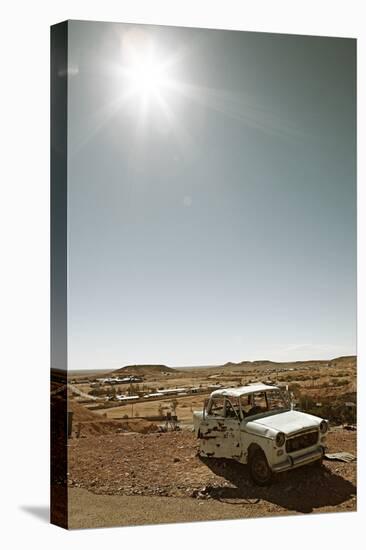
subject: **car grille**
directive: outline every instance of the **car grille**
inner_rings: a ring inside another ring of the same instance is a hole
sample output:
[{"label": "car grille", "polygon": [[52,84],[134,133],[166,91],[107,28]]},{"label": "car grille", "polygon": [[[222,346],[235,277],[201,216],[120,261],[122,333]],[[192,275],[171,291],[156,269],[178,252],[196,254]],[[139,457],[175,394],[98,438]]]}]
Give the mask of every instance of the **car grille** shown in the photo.
[{"label": "car grille", "polygon": [[318,431],[316,430],[310,432],[304,433],[291,438],[286,441],[286,452],[293,452],[312,446],[316,444],[318,440]]}]

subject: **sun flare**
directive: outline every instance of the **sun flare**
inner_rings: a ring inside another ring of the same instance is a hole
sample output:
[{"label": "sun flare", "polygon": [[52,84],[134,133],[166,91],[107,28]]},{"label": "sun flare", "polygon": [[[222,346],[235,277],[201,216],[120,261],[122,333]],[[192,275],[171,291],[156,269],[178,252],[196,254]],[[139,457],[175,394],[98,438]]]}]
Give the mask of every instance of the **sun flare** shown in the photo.
[{"label": "sun flare", "polygon": [[182,95],[182,86],[180,68],[182,54],[179,50],[172,52],[156,41],[148,33],[134,30],[124,35],[121,43],[120,58],[117,71],[118,77],[118,88],[116,92],[119,107],[123,107],[124,112],[132,116],[139,136],[146,136],[147,127],[153,127],[165,134],[173,134],[181,141],[185,140],[183,124],[181,119]]},{"label": "sun flare", "polygon": [[152,47],[145,49],[130,49],[128,53],[128,59],[123,71],[126,82],[131,96],[138,96],[144,99],[150,99],[154,98],[162,100],[169,86],[169,81],[166,64],[156,53]]},{"label": "sun flare", "polygon": [[158,61],[151,56],[149,56],[145,59],[140,59],[131,67],[127,71],[127,77],[133,89],[140,95],[152,95],[162,93],[164,88],[167,84],[167,76],[161,65]]}]

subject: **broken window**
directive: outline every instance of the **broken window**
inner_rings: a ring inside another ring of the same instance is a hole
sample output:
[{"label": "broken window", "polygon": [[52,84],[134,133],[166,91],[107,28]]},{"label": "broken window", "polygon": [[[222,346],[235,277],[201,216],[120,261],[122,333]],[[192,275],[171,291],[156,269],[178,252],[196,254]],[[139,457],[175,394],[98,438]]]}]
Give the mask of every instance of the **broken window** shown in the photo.
[{"label": "broken window", "polygon": [[289,406],[280,390],[274,389],[275,390],[257,392],[241,397],[241,408],[245,418],[254,415],[269,411],[289,409]]},{"label": "broken window", "polygon": [[224,398],[222,397],[216,397],[212,399],[210,408],[208,412],[209,415],[215,416],[224,417]]},{"label": "broken window", "polygon": [[251,416],[257,414],[259,414],[268,410],[266,396],[264,392],[257,392],[246,396],[242,397],[241,404],[243,413],[245,417]]},{"label": "broken window", "polygon": [[283,394],[280,390],[274,389],[274,390],[266,392],[268,406],[268,410],[278,410],[287,409],[289,408],[289,404],[285,399]]},{"label": "broken window", "polygon": [[268,406],[268,405],[265,392],[256,392],[253,396],[253,407],[258,408],[262,409],[261,410],[260,412],[267,410]]},{"label": "broken window", "polygon": [[241,397],[241,408],[244,415],[245,416],[247,416],[249,412],[252,407],[252,394],[248,395],[245,395]]},{"label": "broken window", "polygon": [[227,399],[226,400],[225,416],[229,418],[240,418],[240,414],[239,401],[237,398],[232,398],[231,400]]}]

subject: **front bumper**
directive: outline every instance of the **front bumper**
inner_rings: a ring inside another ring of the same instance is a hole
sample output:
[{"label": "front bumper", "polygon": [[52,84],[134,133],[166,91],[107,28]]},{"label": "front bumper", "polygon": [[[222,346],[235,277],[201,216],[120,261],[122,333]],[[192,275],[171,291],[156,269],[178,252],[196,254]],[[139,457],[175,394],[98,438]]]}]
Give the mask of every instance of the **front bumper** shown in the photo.
[{"label": "front bumper", "polygon": [[324,454],[324,448],[320,446],[317,448],[300,455],[293,457],[289,455],[286,458],[283,462],[273,465],[272,468],[273,472],[277,473],[296,468],[316,461],[322,458]]}]

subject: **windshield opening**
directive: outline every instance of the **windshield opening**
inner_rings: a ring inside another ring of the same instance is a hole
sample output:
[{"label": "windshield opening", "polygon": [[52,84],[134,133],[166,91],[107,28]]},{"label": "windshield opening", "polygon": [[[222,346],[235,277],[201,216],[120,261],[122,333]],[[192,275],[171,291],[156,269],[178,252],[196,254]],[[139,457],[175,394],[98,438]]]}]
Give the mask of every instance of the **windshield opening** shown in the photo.
[{"label": "windshield opening", "polygon": [[276,412],[290,409],[289,403],[280,389],[273,389],[273,390],[257,392],[241,397],[241,407],[244,417],[248,417],[269,412]]}]

